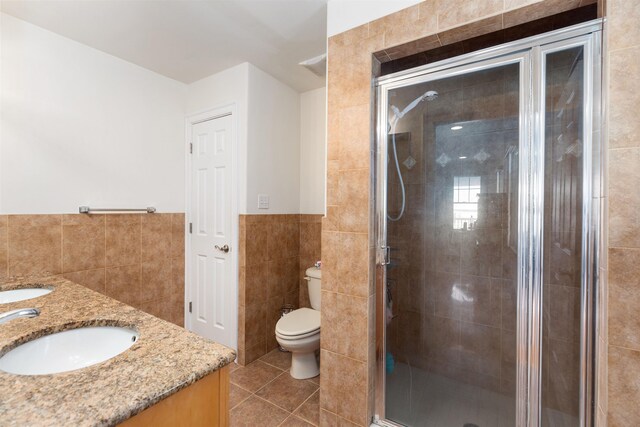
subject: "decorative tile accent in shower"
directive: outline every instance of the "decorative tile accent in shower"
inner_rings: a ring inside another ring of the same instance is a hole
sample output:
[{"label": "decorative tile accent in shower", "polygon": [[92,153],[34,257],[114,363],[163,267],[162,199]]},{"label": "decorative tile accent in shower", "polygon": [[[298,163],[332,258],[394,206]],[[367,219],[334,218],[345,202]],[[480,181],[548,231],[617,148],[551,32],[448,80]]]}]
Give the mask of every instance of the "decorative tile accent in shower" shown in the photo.
[{"label": "decorative tile accent in shower", "polygon": [[[426,0],[414,6],[329,38],[328,52],[327,215],[323,220],[322,238],[323,288],[321,358],[321,425],[347,424],[368,425],[373,414],[373,390],[375,358],[375,331],[372,320],[375,308],[373,278],[370,273],[373,262],[373,247],[370,233],[371,185],[371,142],[373,138],[371,120],[371,87],[372,71],[379,68],[379,61],[387,61],[443,45],[437,34],[446,34],[445,41],[474,37],[575,8],[594,1],[559,2],[554,0],[524,1],[479,0],[471,2],[460,0],[445,2]],[[485,298],[489,306],[512,294],[502,276],[478,285],[478,297]],[[445,316],[439,325],[434,324],[432,339],[448,327],[459,328],[455,333],[463,334],[461,324],[447,325]],[[490,325],[480,325],[485,321],[502,321],[487,314],[488,318],[477,323],[467,323],[464,327],[483,328],[490,335]],[[455,254],[443,253],[438,261],[444,269],[448,263],[455,262]],[[406,256],[424,256],[425,248],[413,247]],[[408,182],[408,191],[419,194],[418,182]],[[349,328],[331,327],[340,318]],[[501,366],[487,365],[480,368],[494,372]],[[473,351],[493,351],[479,344]],[[348,306],[352,310],[348,313],[340,312],[339,307]],[[514,271],[507,269],[502,273],[511,276]],[[503,358],[507,362],[514,357],[505,354]],[[494,343],[500,346],[500,339],[508,339],[507,334]],[[367,345],[367,351],[361,352],[361,345]],[[358,320],[363,312],[365,317],[363,322]],[[413,332],[405,329],[404,334],[409,335]],[[502,237],[495,244],[502,245]],[[466,272],[470,276],[478,273]]]},{"label": "decorative tile accent in shower", "polygon": [[239,291],[239,313],[238,362],[242,365],[252,362],[278,346],[275,336],[275,326],[280,317],[282,304],[291,304],[297,308],[308,304],[307,282],[303,280],[304,270],[320,259],[320,215],[310,215],[288,214],[290,215],[240,215],[239,222],[240,246]]},{"label": "decorative tile accent in shower", "polygon": [[181,326],[184,320],[184,213],[166,214],[157,213],[150,215],[120,214],[102,215],[69,214],[61,215],[0,215],[0,276],[44,273],[61,274],[68,279]]}]

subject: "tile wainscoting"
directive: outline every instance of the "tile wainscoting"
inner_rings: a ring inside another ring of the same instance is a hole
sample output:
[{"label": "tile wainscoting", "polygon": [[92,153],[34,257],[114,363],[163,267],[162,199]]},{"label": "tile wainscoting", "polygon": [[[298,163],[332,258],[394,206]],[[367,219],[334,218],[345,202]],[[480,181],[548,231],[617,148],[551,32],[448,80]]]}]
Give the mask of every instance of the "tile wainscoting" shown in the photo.
[{"label": "tile wainscoting", "polygon": [[0,276],[30,275],[42,273],[61,275],[68,279],[139,309],[181,326],[184,322],[184,213],[159,213],[150,215],[122,214],[96,215],[75,214],[55,215],[0,215]]},{"label": "tile wainscoting", "polygon": [[278,346],[275,336],[275,326],[280,316],[280,310],[283,304],[293,304],[296,308],[309,306],[307,288],[307,283],[304,279],[304,271],[320,258],[321,222],[321,215],[276,214],[272,215],[239,215],[239,281],[238,364],[245,365],[256,360]]}]

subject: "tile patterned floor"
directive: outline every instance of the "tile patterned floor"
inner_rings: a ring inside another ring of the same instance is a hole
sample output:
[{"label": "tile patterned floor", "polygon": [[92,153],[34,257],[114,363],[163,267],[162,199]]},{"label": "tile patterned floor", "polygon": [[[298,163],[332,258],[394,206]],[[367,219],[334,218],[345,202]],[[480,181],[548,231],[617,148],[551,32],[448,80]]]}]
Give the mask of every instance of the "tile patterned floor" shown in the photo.
[{"label": "tile patterned floor", "polygon": [[232,427],[256,426],[267,427],[310,427],[319,425],[319,377],[306,380],[294,380],[289,373],[289,369],[291,362],[291,354],[281,352],[276,349],[254,362],[244,367],[232,364],[230,376],[230,423]]}]

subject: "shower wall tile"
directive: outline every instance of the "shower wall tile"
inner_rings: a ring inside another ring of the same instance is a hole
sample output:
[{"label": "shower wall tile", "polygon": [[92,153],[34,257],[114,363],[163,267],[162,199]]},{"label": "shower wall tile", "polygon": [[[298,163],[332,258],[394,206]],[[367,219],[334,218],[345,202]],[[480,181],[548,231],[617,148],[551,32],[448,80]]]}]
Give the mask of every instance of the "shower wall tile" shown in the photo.
[{"label": "shower wall tile", "polygon": [[[613,53],[622,49],[633,47],[638,47],[640,44],[640,26],[637,25],[640,20],[640,9],[637,2],[621,0],[607,1],[607,8],[606,12],[608,24],[608,41],[610,45],[610,52]],[[615,63],[610,63],[612,73],[610,82],[615,88],[617,78],[622,70],[615,68]],[[630,95],[637,96],[637,90],[631,90],[627,92]],[[632,74],[631,79],[626,82],[633,82],[638,74]],[[635,63],[630,60],[629,65],[637,67],[637,55]],[[613,107],[614,98],[610,98],[610,101]],[[629,58],[634,52],[628,52]],[[612,55],[611,60],[615,57]],[[611,116],[610,119],[615,119]]]},{"label": "shower wall tile", "polygon": [[[350,332],[327,325],[343,314],[337,311],[338,298],[359,300],[374,293],[369,223],[371,186],[370,155],[372,137],[371,118],[371,79],[378,60],[387,61],[443,45],[437,34],[442,34],[451,41],[484,33],[577,7],[580,0],[560,1],[496,0],[439,2],[430,0],[329,38],[328,46],[327,216],[322,224],[323,300],[336,302],[322,305],[323,327],[321,361],[321,425],[337,425],[346,420],[362,426],[367,425],[373,412],[374,356],[374,306],[367,313],[368,358],[365,362],[339,353],[352,351],[344,347]],[[439,357],[419,362],[443,373],[455,374],[449,363],[452,358],[460,363],[462,316],[475,322],[476,314],[450,308],[457,317],[437,317],[438,310],[449,310],[439,302],[434,288],[418,296],[419,302],[411,301],[410,295],[398,296],[394,301],[406,307],[404,325],[413,328],[410,317],[422,319],[415,330],[400,332],[400,327],[389,344],[395,346],[418,342]],[[514,278],[515,257],[504,251],[508,248],[505,230],[496,241],[488,240],[485,251],[496,251],[487,261],[500,267],[489,271],[489,276],[498,279],[476,289],[478,297],[485,298],[490,305],[501,302],[505,308],[495,320],[488,314],[477,315],[486,325],[466,322],[470,327],[501,331],[489,340],[493,345],[477,349],[488,354],[498,348],[497,356],[502,369],[513,371],[513,355],[501,355],[500,343],[514,337],[515,324],[512,282],[499,280]],[[461,275],[461,243],[458,236],[434,228],[418,240],[428,237],[438,249],[436,262],[424,264],[454,274]],[[495,365],[469,363],[472,369],[464,375],[467,381],[492,388],[514,389],[510,378],[488,375],[497,373]],[[429,258],[429,245],[412,244],[410,252],[395,254],[401,259]],[[411,194],[420,194],[424,181],[418,170],[406,175]],[[427,270],[401,273],[394,280],[407,281],[427,277]],[[480,117],[486,110],[486,105],[477,105],[473,111]],[[509,101],[495,100],[495,108],[504,109]],[[404,241],[411,242],[416,233],[407,232]],[[423,225],[415,221],[408,229],[419,230]],[[433,203],[427,206],[425,201],[423,212],[433,212]],[[409,335],[415,332],[422,338],[410,340]],[[412,208],[419,208],[418,198],[412,200]],[[359,311],[343,317],[357,319]]]},{"label": "shower wall tile", "polygon": [[490,327],[461,321],[460,328],[460,366],[456,370],[459,375],[464,375],[462,381],[495,391],[499,391],[501,368],[501,330],[498,328]]},{"label": "shower wall tile", "polygon": [[322,231],[339,231],[339,206],[327,206],[327,211],[326,215],[322,219]]},{"label": "shower wall tile", "polygon": [[506,10],[516,9],[521,8],[525,6],[539,2],[541,0],[505,0],[505,2],[504,6]]},{"label": "shower wall tile", "polygon": [[440,2],[438,5],[437,15],[438,29],[441,30],[459,26],[466,23],[477,21],[481,18],[497,14],[503,12],[504,2],[501,0],[477,0],[479,1],[467,2],[452,1],[450,2]]},{"label": "shower wall tile", "polygon": [[[630,82],[635,82],[640,74],[640,62],[638,58],[640,54],[640,31],[637,24],[640,20],[640,13],[637,6],[627,8],[631,10],[624,10],[633,16],[635,15],[635,21],[621,20],[628,23],[633,28],[627,28],[623,25],[618,26],[614,23],[620,21],[620,17],[612,17],[609,25],[610,33],[610,42],[614,43],[611,39],[615,37],[618,45],[627,46],[627,42],[634,42],[636,46],[610,53],[609,71],[611,76],[609,90],[609,119],[611,123],[616,123],[616,126],[609,126],[609,144],[611,148],[640,147],[640,141],[638,137],[640,133],[640,123],[636,120],[635,109],[640,103],[640,91],[630,89]],[[619,4],[618,8],[625,9],[625,7]]]},{"label": "shower wall tile", "polygon": [[368,355],[368,323],[369,297],[358,297],[341,294],[337,294],[337,300],[336,315],[333,321],[337,320],[337,330],[342,332],[337,348],[338,353],[366,363]]},{"label": "shower wall tile", "polygon": [[411,42],[418,38],[422,38],[432,33],[437,26],[438,15],[434,12],[437,10],[437,0],[428,0],[420,3],[418,7],[412,7],[399,11],[397,16],[394,15],[393,20],[386,17],[374,21],[369,24],[369,30],[370,34],[385,34],[385,44],[388,46],[393,46]]},{"label": "shower wall tile", "polygon": [[321,353],[321,389],[331,389],[335,393],[320,393],[320,404],[322,408],[359,425],[367,425],[369,421],[366,414],[367,406],[367,367],[366,363],[342,356],[323,349]]},{"label": "shower wall tile", "polygon": [[322,409],[320,412],[320,417],[319,422],[320,427],[335,427],[339,426],[338,421],[338,417],[335,413]]},{"label": "shower wall tile", "polygon": [[[184,234],[176,231],[184,227],[184,214],[159,214],[139,215],[123,214],[101,215],[70,214],[62,215],[20,215],[0,216],[0,250],[0,275],[23,275],[43,273],[60,274],[70,280],[181,326],[184,322]],[[4,253],[6,269],[2,271]]]},{"label": "shower wall tile", "polygon": [[640,18],[640,10],[636,3],[623,0],[607,0],[602,10],[607,19],[605,36],[606,36],[605,68],[608,72],[605,91],[608,95],[607,110],[608,151],[605,155],[608,159],[608,201],[608,242],[609,249],[608,272],[608,290],[601,292],[607,304],[606,309],[608,316],[608,337],[605,328],[599,342],[608,349],[608,365],[600,364],[599,376],[606,375],[608,396],[599,394],[599,409],[607,414],[608,426],[630,425],[640,418],[637,401],[640,388],[637,379],[640,374],[640,340],[636,331],[638,325],[637,314],[640,310],[640,297],[636,278],[640,272],[636,262],[640,248],[640,222],[636,211],[640,200],[632,189],[637,188],[640,178],[637,168],[640,152],[637,136],[639,129],[636,118],[639,112],[640,88],[634,83],[640,70],[637,57],[640,52],[640,32],[637,23]]},{"label": "shower wall tile", "polygon": [[339,172],[340,162],[337,160],[328,160],[327,165],[327,206],[337,206],[339,203],[339,191],[340,179]]},{"label": "shower wall tile", "polygon": [[533,21],[542,18],[577,8],[581,5],[579,0],[546,0],[532,3],[518,9],[507,11],[503,14],[503,22],[504,28],[507,28]]},{"label": "shower wall tile", "polygon": [[362,142],[367,140],[370,131],[371,123],[367,118],[371,111],[371,107],[368,103],[359,106],[344,108],[339,119],[339,129],[344,133],[341,136],[338,151],[338,157],[340,160],[340,168],[343,170],[368,168],[370,163],[370,147]]},{"label": "shower wall tile", "polygon": [[629,190],[635,188],[640,181],[640,170],[637,166],[640,162],[640,148],[628,148],[624,149],[611,149],[609,154],[609,247],[640,247],[640,216],[636,215],[640,207],[640,192]]},{"label": "shower wall tile", "polygon": [[500,30],[503,28],[502,15],[497,15],[481,20],[483,21],[477,21],[449,30],[444,31],[438,34],[441,45],[448,45],[482,35]]},{"label": "shower wall tile", "polygon": [[321,294],[323,309],[321,311],[321,349],[329,351],[334,353],[338,353],[338,349],[340,345],[340,339],[339,339],[341,332],[339,328],[339,315],[337,302],[338,298],[338,293],[323,290]]},{"label": "shower wall tile", "polygon": [[[322,270],[322,280],[321,282],[322,290],[333,291],[338,291],[338,285],[337,278],[338,276],[338,264],[341,257],[337,251],[339,249],[341,234],[337,232],[329,232],[323,230],[322,235]],[[332,248],[331,251],[324,249],[326,248]]]},{"label": "shower wall tile", "polygon": [[640,351],[640,316],[638,312],[640,305],[640,249],[622,248],[611,248],[609,252],[610,269],[609,282],[609,302],[612,309],[609,313],[609,342],[614,345]]},{"label": "shower wall tile", "polygon": [[608,357],[609,359],[608,408],[607,427],[619,427],[635,425],[640,418],[640,406],[637,404],[640,399],[640,382],[638,378],[637,372],[640,372],[640,352],[610,345]]},{"label": "shower wall tile", "polygon": [[[365,297],[370,295],[369,283],[369,245],[367,234],[347,233],[338,233],[338,247],[336,248],[338,256],[336,274],[339,279],[337,282],[337,291],[348,295]],[[338,254],[346,254],[342,257]]]}]

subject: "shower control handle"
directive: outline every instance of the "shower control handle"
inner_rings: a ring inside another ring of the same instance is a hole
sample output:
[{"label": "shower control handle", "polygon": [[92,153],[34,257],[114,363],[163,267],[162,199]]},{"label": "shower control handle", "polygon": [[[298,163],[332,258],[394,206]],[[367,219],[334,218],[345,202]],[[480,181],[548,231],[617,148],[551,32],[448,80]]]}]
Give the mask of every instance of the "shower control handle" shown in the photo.
[{"label": "shower control handle", "polygon": [[215,245],[215,249],[216,249],[222,252],[227,253],[228,253],[230,249],[228,245],[226,244],[221,247],[219,245]]}]

